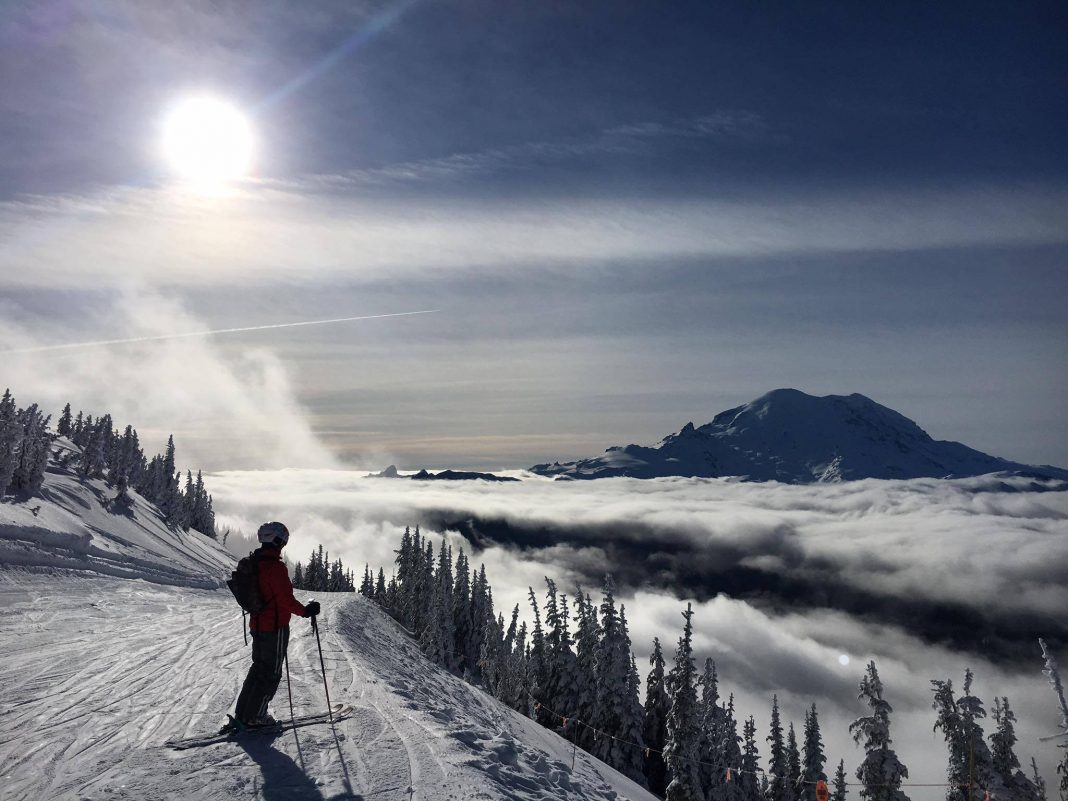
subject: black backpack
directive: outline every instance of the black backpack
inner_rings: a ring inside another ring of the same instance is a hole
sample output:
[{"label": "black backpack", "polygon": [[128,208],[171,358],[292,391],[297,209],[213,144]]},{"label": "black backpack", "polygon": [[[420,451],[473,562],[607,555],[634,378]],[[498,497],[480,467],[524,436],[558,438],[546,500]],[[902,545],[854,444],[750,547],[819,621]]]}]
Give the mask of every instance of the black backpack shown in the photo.
[{"label": "black backpack", "polygon": [[259,568],[260,554],[255,551],[239,560],[230,580],[226,582],[231,591],[242,609],[250,614],[258,614],[263,611],[266,605],[259,586]]}]

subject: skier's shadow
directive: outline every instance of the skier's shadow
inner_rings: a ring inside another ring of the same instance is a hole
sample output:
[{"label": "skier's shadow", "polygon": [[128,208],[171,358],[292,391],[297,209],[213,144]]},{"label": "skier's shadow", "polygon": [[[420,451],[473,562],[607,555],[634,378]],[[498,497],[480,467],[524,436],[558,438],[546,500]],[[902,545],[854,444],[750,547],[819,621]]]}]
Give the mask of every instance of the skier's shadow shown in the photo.
[{"label": "skier's shadow", "polygon": [[[315,783],[290,756],[274,747],[272,743],[274,737],[261,735],[254,737],[242,738],[237,741],[255,763],[260,767],[263,779],[262,796],[265,801],[328,801]],[[351,801],[362,801],[362,796],[346,794],[342,797]]]}]

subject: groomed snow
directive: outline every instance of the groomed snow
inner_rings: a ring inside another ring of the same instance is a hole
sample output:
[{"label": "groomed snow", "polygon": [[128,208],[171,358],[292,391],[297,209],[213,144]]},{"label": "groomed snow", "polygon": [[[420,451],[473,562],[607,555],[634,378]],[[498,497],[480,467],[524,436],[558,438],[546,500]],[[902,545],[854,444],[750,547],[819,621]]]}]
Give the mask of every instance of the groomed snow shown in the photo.
[{"label": "groomed snow", "polygon": [[[357,714],[342,722],[179,752],[164,747],[165,740],[215,729],[234,705],[250,656],[242,641],[240,613],[228,593],[107,578],[38,575],[11,567],[0,572],[0,774],[4,799],[394,799],[438,801],[449,799],[573,799],[653,801],[654,796],[580,750],[571,769],[571,744],[425,660],[411,639],[374,605],[354,594],[318,595],[324,609],[320,630],[332,701],[355,704]],[[293,698],[297,715],[326,707],[315,639],[306,620],[294,620],[290,650]],[[284,678],[271,710],[280,719],[290,712]]]}]

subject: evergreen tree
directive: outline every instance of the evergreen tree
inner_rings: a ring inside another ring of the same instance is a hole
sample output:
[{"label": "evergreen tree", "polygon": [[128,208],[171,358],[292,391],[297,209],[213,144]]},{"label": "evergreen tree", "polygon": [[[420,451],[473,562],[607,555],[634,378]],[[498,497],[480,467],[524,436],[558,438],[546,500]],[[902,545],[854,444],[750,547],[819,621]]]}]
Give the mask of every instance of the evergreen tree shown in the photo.
[{"label": "evergreen tree", "polygon": [[64,407],[59,421],[57,425],[57,434],[69,438],[72,432],[72,412],[70,403],[67,403]]},{"label": "evergreen tree", "polygon": [[804,801],[816,801],[815,792],[815,783],[821,780],[826,781],[828,777],[824,771],[826,759],[823,749],[816,706],[813,702],[810,710],[805,712],[803,759],[803,772],[801,789],[797,796]]},{"label": "evergreen tree", "polygon": [[[533,625],[531,632],[530,648],[527,654],[527,670],[529,691],[538,703],[546,701],[545,695],[546,675],[546,646],[540,611],[536,596],[532,587],[528,587],[528,596],[533,616]],[[548,712],[536,706],[533,718],[544,726],[551,726],[552,719]]]},{"label": "evergreen tree", "polygon": [[844,765],[844,759],[842,759],[837,767],[833,783],[833,792],[830,801],[846,801],[847,793],[847,783]]},{"label": "evergreen tree", "polygon": [[867,801],[908,801],[907,795],[899,789],[903,779],[908,778],[908,771],[891,748],[890,727],[891,706],[883,697],[883,687],[873,660],[868,664],[865,675],[861,681],[859,698],[869,706],[872,714],[857,719],[849,725],[854,741],[864,747],[865,757],[856,773],[862,785],[860,796]]},{"label": "evergreen tree", "polygon": [[[451,567],[448,547],[443,543],[439,553],[437,572],[430,575],[430,604],[426,623],[420,636],[420,643],[425,654],[434,662],[450,670],[454,669],[453,653],[452,608],[451,600],[452,586]],[[433,554],[432,543],[428,542],[427,561],[433,564]]]},{"label": "evergreen tree", "polygon": [[692,607],[689,603],[683,615],[685,620],[683,635],[679,640],[675,655],[675,662],[668,682],[672,698],[668,719],[664,758],[669,779],[665,797],[666,801],[702,801],[700,782],[696,767],[699,732],[697,716],[697,701],[695,685],[695,669],[692,653]]},{"label": "evergreen tree", "polygon": [[[577,706],[578,685],[577,676],[577,664],[569,628],[569,612],[566,597],[558,594],[555,582],[545,576],[547,586],[546,605],[546,651],[545,682],[546,701],[553,709],[573,713]],[[560,721],[553,719],[550,724],[555,728]]]},{"label": "evergreen tree", "polygon": [[769,754],[769,794],[768,801],[790,801],[786,749],[777,696],[773,694],[773,703],[771,715],[770,732],[767,741],[770,747]]},{"label": "evergreen tree", "polygon": [[496,625],[493,606],[492,593],[483,563],[472,581],[470,610],[471,626],[466,646],[466,662],[472,683],[481,683],[483,645],[487,636],[487,628]]},{"label": "evergreen tree", "polygon": [[[600,612],[601,630],[596,655],[596,703],[593,726],[608,735],[597,740],[594,749],[595,756],[639,783],[645,783],[641,755],[641,711],[639,698],[631,693],[632,660],[629,636],[624,618],[616,608],[614,596],[614,583],[610,575],[606,575]],[[637,742],[637,746],[625,745],[624,742]]]},{"label": "evergreen tree", "polygon": [[457,671],[463,676],[469,676],[474,666],[468,662],[469,645],[473,629],[470,567],[462,543],[458,549],[451,598],[451,609],[453,636],[454,640],[452,647]]},{"label": "evergreen tree", "polygon": [[765,776],[759,765],[759,751],[757,741],[755,720],[751,715],[743,724],[743,739],[741,763],[741,775],[739,779],[742,799],[746,801],[764,801],[767,796],[762,786],[760,777]]},{"label": "evergreen tree", "polygon": [[1032,770],[1031,781],[1035,788],[1037,801],[1048,801],[1045,781],[1039,772],[1035,759],[1032,756],[1031,763]]},{"label": "evergreen tree", "polygon": [[[596,609],[590,596],[579,587],[576,591],[576,680],[575,684],[576,701],[574,709],[579,720],[585,724],[591,724],[597,714],[597,662],[599,646],[599,623]],[[588,726],[579,726],[575,734],[576,741],[579,746],[592,754],[594,747],[593,735]]]},{"label": "evergreen tree", "polygon": [[697,757],[699,761],[698,771],[704,796],[712,801],[723,801],[722,782],[726,767],[723,761],[722,732],[722,711],[719,706],[718,678],[714,661],[710,658],[706,658],[702,675],[697,682],[702,692],[699,709],[699,733]]},{"label": "evergreen tree", "polygon": [[17,409],[15,401],[8,388],[0,400],[0,496],[4,495],[8,490],[18,462],[20,448],[22,441],[22,430],[17,417]]},{"label": "evergreen tree", "polygon": [[947,773],[951,784],[947,791],[948,801],[966,801],[970,795],[969,791],[974,787],[989,791],[992,795],[1001,795],[1004,789],[995,773],[991,753],[985,742],[982,728],[979,722],[986,714],[981,700],[971,694],[973,676],[971,669],[966,669],[962,696],[954,699],[951,681],[932,681],[934,692],[933,706],[938,713],[934,729],[942,729],[949,749]]},{"label": "evergreen tree", "polygon": [[89,424],[92,418],[87,418],[85,441],[82,458],[82,475],[87,478],[99,478],[103,477],[106,466],[105,436],[103,427],[99,423]]},{"label": "evergreen tree", "polygon": [[623,728],[620,738],[626,743],[631,747],[623,753],[624,760],[619,770],[641,786],[645,787],[642,732],[643,710],[640,700],[641,681],[631,647],[625,606],[620,606],[620,620],[625,652],[628,659],[628,668],[625,694],[621,708]]},{"label": "evergreen tree", "polygon": [[304,582],[304,571],[301,562],[297,561],[294,571],[293,582],[294,589],[305,589]]},{"label": "evergreen tree", "polygon": [[[734,773],[742,766],[744,758],[741,746],[742,738],[738,732],[734,698],[732,693],[724,710],[722,726],[722,765],[725,773],[728,768]],[[724,801],[748,801],[740,776],[735,775],[730,782],[725,782],[726,776],[720,776],[721,784],[721,790]]]},{"label": "evergreen tree", "polygon": [[[1043,672],[1047,677],[1057,699],[1062,718],[1059,725],[1062,737],[1068,737],[1068,701],[1066,701],[1064,690],[1057,663],[1052,651],[1043,639],[1039,637],[1039,643],[1043,654],[1045,665]],[[1064,756],[1056,770],[1060,775],[1059,792],[1061,801],[1068,801],[1068,742],[1062,742],[1060,747],[1064,749]]]},{"label": "evergreen tree", "polygon": [[16,431],[20,432],[21,442],[17,447],[15,466],[8,488],[11,492],[31,496],[39,492],[44,480],[44,473],[47,468],[51,439],[48,429],[51,416],[44,416],[35,403],[16,413]]},{"label": "evergreen tree", "polygon": [[179,486],[179,474],[176,469],[175,462],[175,448],[173,435],[169,435],[166,450],[162,461],[160,481],[160,496],[157,503],[164,516],[165,521],[172,526],[180,526],[183,508],[182,497]]},{"label": "evergreen tree", "polygon": [[667,718],[670,710],[671,700],[666,687],[665,664],[659,639],[654,637],[653,650],[649,659],[651,668],[646,681],[646,698],[643,713],[643,739],[650,752],[645,761],[645,774],[650,792],[663,797],[666,787],[666,770],[662,754],[665,742]]},{"label": "evergreen tree", "polygon": [[796,799],[799,794],[802,770],[800,752],[793,723],[791,721],[788,731],[786,752],[787,758],[787,791],[789,799]]}]

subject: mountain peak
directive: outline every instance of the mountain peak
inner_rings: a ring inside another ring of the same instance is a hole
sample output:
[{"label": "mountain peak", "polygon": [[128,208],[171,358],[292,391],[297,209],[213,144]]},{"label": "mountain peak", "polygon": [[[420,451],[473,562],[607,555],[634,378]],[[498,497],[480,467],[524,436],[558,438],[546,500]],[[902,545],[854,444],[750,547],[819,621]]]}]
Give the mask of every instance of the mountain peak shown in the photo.
[{"label": "mountain peak", "polygon": [[824,482],[876,478],[958,477],[1005,471],[1023,471],[1068,479],[1068,472],[1054,468],[1035,468],[991,456],[958,443],[933,440],[916,422],[862,394],[814,396],[792,388],[780,388],[768,392],[750,402],[717,414],[712,421],[696,429],[691,422],[653,448],[636,445],[609,448],[603,456],[564,464],[534,466],[532,472],[568,478],[689,476],[706,477],[737,476],[756,481],[773,480],[789,483]]}]

